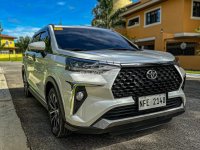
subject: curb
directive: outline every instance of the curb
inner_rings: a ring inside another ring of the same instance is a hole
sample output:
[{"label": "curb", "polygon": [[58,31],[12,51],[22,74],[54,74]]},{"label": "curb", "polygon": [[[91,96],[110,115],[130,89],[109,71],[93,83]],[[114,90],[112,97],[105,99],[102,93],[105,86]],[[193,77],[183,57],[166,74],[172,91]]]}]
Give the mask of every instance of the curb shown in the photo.
[{"label": "curb", "polygon": [[0,102],[3,101],[10,101],[12,99],[8,88],[4,74],[1,74],[0,72]]},{"label": "curb", "polygon": [[0,150],[29,150],[28,145],[27,139],[23,130],[22,127],[20,120],[16,113],[10,92],[4,75],[2,72],[4,71],[2,70],[4,69],[0,68]]},{"label": "curb", "polygon": [[200,79],[200,74],[192,74],[188,73],[187,72],[186,77],[191,78]]}]

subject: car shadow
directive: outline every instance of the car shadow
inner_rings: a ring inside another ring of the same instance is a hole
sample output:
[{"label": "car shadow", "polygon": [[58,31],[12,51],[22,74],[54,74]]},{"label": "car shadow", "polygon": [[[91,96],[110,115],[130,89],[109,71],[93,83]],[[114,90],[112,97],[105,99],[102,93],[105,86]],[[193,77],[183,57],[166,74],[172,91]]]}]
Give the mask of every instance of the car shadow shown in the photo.
[{"label": "car shadow", "polygon": [[23,88],[11,88],[10,91],[17,114],[21,120],[22,126],[26,134],[29,146],[33,149],[59,149],[93,149],[105,147],[111,145],[118,143],[135,139],[158,131],[164,128],[167,124],[162,125],[157,127],[142,131],[138,131],[130,130],[121,133],[105,134],[95,135],[97,134],[80,134],[76,133],[72,134],[68,137],[64,138],[57,138],[53,136],[50,130],[50,126],[49,121],[48,114],[46,110],[34,97],[26,98],[23,94]]}]

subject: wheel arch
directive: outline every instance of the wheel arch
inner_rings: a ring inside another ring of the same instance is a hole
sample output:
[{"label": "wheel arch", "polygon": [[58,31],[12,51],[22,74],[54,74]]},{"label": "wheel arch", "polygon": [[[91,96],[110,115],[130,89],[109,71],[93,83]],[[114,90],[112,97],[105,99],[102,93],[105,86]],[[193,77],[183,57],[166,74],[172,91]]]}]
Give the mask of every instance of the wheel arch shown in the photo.
[{"label": "wheel arch", "polygon": [[22,65],[22,71],[21,69],[22,76],[22,78],[25,72],[25,67],[26,66]]},{"label": "wheel arch", "polygon": [[53,78],[55,77],[49,76],[48,76],[45,82],[45,86],[44,91],[46,101],[47,99],[47,95],[49,91],[51,88],[52,87],[59,89],[59,87],[55,79]]},{"label": "wheel arch", "polygon": [[48,102],[48,97],[47,95],[49,91],[52,87],[54,88],[57,94],[61,108],[62,115],[64,120],[66,120],[65,116],[64,105],[63,107],[63,102],[59,87],[55,79],[53,78],[55,77],[50,76],[48,77],[47,78],[45,82],[45,86],[44,91],[46,101],[48,104],[47,100]]}]

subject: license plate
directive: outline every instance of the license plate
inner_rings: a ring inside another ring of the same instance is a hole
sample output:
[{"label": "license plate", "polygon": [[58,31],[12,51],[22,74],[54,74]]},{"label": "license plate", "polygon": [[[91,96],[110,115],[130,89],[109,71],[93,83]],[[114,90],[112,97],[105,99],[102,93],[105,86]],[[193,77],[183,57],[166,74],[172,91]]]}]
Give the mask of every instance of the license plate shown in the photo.
[{"label": "license plate", "polygon": [[149,96],[139,97],[139,104],[138,102],[139,106],[139,110],[145,110],[155,108],[166,106],[166,94],[158,94],[160,95],[155,95]]}]

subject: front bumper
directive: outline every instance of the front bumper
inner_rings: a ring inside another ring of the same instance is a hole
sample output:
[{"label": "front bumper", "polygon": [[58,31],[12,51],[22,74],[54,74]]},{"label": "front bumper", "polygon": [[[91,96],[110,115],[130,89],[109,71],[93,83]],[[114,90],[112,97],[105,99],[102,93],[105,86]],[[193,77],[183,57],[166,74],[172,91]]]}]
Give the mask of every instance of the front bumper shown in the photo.
[{"label": "front bumper", "polygon": [[[148,113],[148,114],[131,117],[121,119],[113,120],[106,119],[102,117],[103,115],[100,116],[95,119],[97,119],[94,123],[89,126],[72,125],[72,124],[67,123],[66,126],[69,129],[76,132],[83,133],[100,134],[109,132],[113,132],[121,130],[125,130],[130,128],[137,131],[149,128],[168,122],[171,118],[179,115],[185,112],[185,107],[186,99],[184,94],[182,90],[171,92],[167,95],[169,99],[180,97],[182,99],[182,103],[180,107],[169,109],[152,113]],[[106,111],[102,113],[104,114],[109,111]]]},{"label": "front bumper", "polygon": [[[185,106],[186,100],[185,95],[182,89],[182,84],[179,89],[179,90],[167,93],[169,99],[176,98],[178,97],[182,99],[182,105],[179,107],[162,111],[140,115],[132,117],[128,117],[121,119],[114,120],[110,120],[102,118],[103,115],[112,109],[118,107],[131,105],[135,104],[133,97],[115,98],[114,97],[111,89],[114,82],[120,70],[121,69],[115,69],[102,75],[86,74],[86,75],[75,73],[71,73],[70,77],[72,78],[71,80],[81,84],[85,86],[88,96],[81,106],[75,114],[71,113],[73,109],[73,103],[67,103],[73,101],[73,94],[70,90],[66,92],[65,89],[71,89],[71,85],[64,83],[61,89],[63,89],[62,93],[65,95],[63,95],[65,110],[65,115],[68,128],[75,127],[75,129],[72,128],[71,130],[75,130],[84,128],[85,129],[91,129],[107,130],[111,128],[114,128],[118,126],[122,126],[126,124],[142,122],[146,120],[169,116],[175,116],[185,111]],[[183,80],[184,74],[177,68]]]},{"label": "front bumper", "polygon": [[112,120],[102,119],[97,122],[92,126],[99,129],[103,129],[103,130],[116,126],[118,126],[126,124],[139,122],[155,118],[166,117],[173,116],[173,117],[184,112],[185,112],[185,109],[182,103],[181,107],[171,109],[163,111],[153,113],[144,115],[138,116],[127,118],[122,119],[118,120]]},{"label": "front bumper", "polygon": [[112,133],[117,134],[130,132],[130,130],[135,132],[147,129],[161,125],[168,122],[174,117],[180,115],[185,112],[185,108],[180,107],[172,110],[155,113],[149,115],[134,117],[121,120],[110,121],[105,119],[102,119],[97,122],[91,126],[89,127],[80,127],[67,124],[66,123],[65,127],[74,132],[91,134],[95,134]]}]

